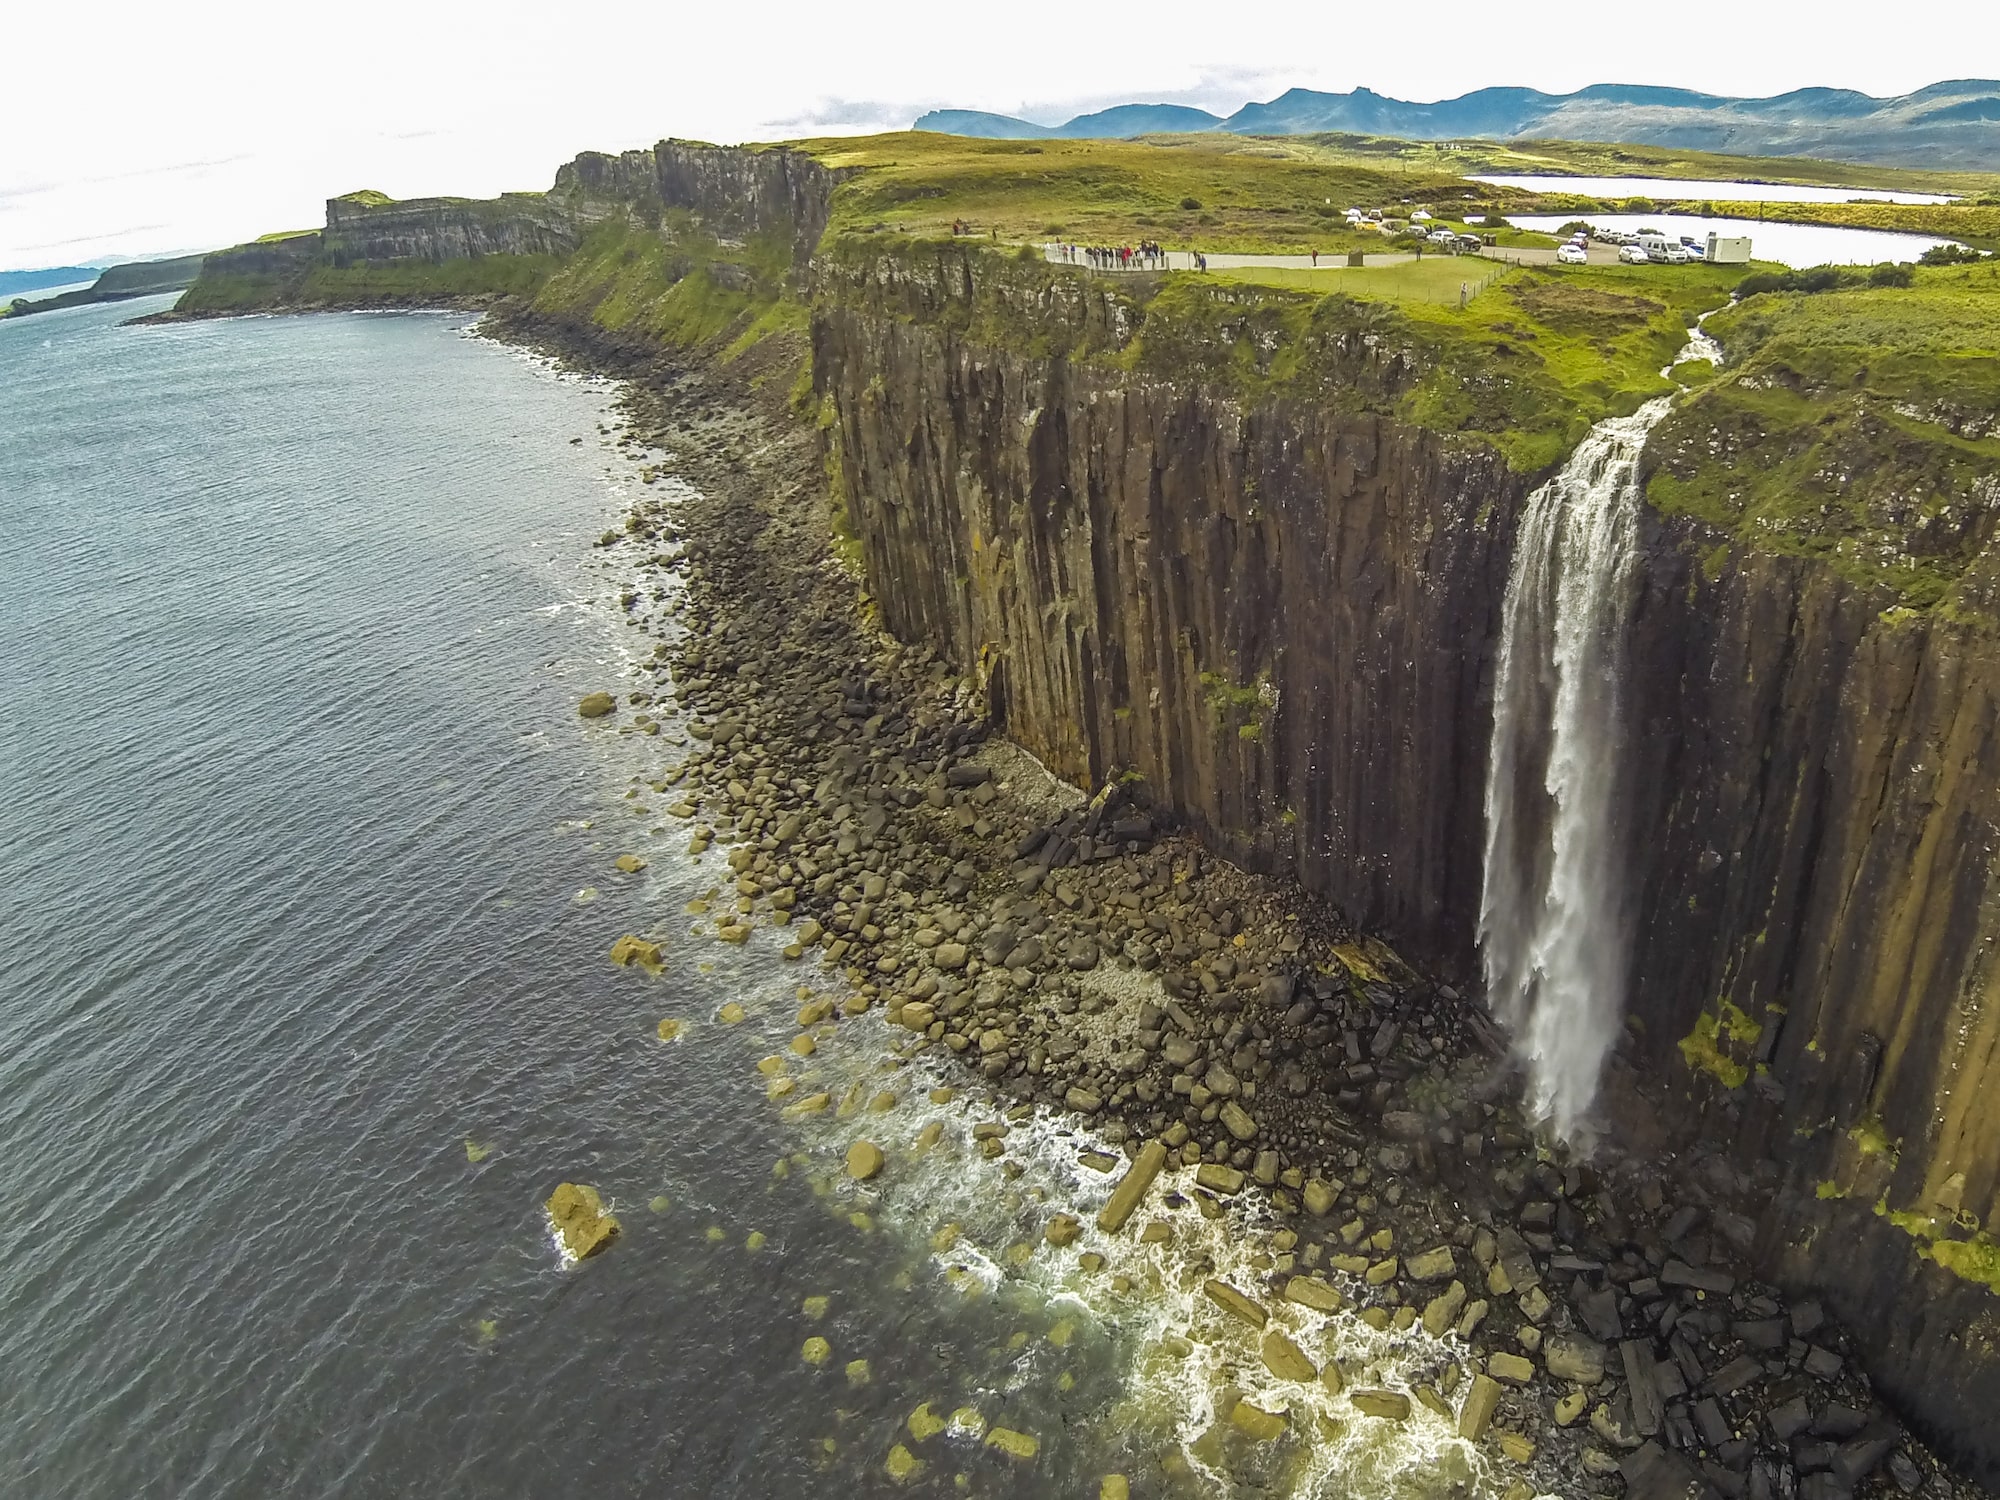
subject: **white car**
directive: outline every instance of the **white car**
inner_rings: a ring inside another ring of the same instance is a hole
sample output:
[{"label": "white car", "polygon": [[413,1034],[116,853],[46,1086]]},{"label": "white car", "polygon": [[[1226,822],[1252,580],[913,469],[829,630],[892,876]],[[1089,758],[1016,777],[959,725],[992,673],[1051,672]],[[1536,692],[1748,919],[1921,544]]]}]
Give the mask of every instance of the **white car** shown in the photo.
[{"label": "white car", "polygon": [[1556,254],[1557,262],[1564,264],[1586,264],[1588,259],[1587,252],[1582,245],[1572,242],[1568,242],[1558,247]]},{"label": "white car", "polygon": [[1622,263],[1633,264],[1647,264],[1649,260],[1648,252],[1643,247],[1636,244],[1626,244],[1620,248],[1619,259]]}]

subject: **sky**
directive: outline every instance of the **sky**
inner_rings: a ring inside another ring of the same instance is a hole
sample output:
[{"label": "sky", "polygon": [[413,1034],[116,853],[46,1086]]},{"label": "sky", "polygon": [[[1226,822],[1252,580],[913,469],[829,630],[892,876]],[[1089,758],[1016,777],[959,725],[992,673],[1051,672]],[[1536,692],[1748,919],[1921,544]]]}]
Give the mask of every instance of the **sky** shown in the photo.
[{"label": "sky", "polygon": [[366,186],[398,197],[546,188],[559,164],[584,149],[620,150],[672,135],[727,142],[903,128],[930,107],[982,108],[1051,122],[1113,102],[1187,102],[1223,113],[1294,86],[1343,91],[1358,85],[1423,102],[1503,83],[1563,92],[1597,82],[1662,84],[1753,96],[1818,84],[1892,95],[1973,70],[2000,72],[2000,7],[1987,0],[1930,0],[1918,25],[1840,24],[1840,1],[1815,7],[1732,6],[1718,35],[1714,9],[1621,4],[1508,11],[1485,0],[1426,0],[1421,4],[1247,6],[1188,0],[824,3],[758,3],[438,4],[428,0],[345,0],[338,6],[100,0],[88,7],[14,6],[0,21],[0,270],[200,250],[321,222],[326,197]]}]

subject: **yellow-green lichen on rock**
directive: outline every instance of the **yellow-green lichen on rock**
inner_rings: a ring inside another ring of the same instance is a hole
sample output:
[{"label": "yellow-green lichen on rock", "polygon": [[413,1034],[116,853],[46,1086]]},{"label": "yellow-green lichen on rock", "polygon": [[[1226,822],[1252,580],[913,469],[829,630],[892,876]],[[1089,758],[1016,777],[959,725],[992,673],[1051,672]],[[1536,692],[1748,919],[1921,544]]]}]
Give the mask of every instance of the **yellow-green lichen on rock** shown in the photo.
[{"label": "yellow-green lichen on rock", "polygon": [[566,1182],[559,1185],[547,1201],[546,1209],[564,1255],[569,1260],[580,1261],[605,1249],[620,1232],[619,1220],[604,1211],[602,1199],[594,1187]]},{"label": "yellow-green lichen on rock", "polygon": [[1875,1202],[1874,1213],[1918,1242],[1919,1253],[1963,1280],[1984,1286],[1990,1291],[2000,1295],[2000,1242],[1981,1229],[1964,1238],[1947,1237],[1962,1226],[1915,1211],[1890,1210],[1886,1197]]},{"label": "yellow-green lichen on rock", "polygon": [[1690,1070],[1708,1073],[1729,1089],[1741,1088],[1749,1079],[1750,1067],[1747,1056],[1761,1038],[1763,1026],[1730,1001],[1722,1000],[1714,1013],[1704,1011],[1696,1020],[1693,1030],[1677,1044]]}]

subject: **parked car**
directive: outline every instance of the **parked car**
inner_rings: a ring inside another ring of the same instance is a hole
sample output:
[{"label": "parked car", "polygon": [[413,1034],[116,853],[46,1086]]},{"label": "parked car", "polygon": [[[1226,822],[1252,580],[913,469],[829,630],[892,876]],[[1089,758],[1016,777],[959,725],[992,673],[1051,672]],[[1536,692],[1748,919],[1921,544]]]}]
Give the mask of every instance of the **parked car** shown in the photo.
[{"label": "parked car", "polygon": [[1430,232],[1427,237],[1429,242],[1442,248],[1456,249],[1458,237],[1454,231],[1447,229],[1438,229]]},{"label": "parked car", "polygon": [[1647,251],[1639,245],[1627,243],[1620,248],[1619,259],[1621,263],[1634,264],[1646,264],[1650,261]]},{"label": "parked car", "polygon": [[1573,242],[1567,242],[1560,246],[1556,253],[1557,262],[1565,264],[1586,264],[1588,259],[1587,253],[1583,245]]}]

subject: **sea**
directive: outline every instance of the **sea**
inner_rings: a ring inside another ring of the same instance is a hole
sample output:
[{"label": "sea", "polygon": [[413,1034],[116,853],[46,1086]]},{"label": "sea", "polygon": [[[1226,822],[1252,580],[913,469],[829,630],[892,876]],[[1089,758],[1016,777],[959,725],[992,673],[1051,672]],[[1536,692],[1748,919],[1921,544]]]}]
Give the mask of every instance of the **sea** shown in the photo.
[{"label": "sea", "polygon": [[[658,737],[576,715],[581,694],[629,689],[654,640],[631,622],[617,550],[591,544],[619,523],[661,455],[622,445],[615,389],[478,336],[462,314],[347,314],[132,327],[156,299],[0,322],[0,1203],[0,1495],[12,1500],[196,1497],[1036,1495],[1290,1493],[1394,1500],[1488,1487],[1487,1461],[1421,1404],[1408,1423],[1370,1422],[1318,1387],[1281,1390],[1200,1289],[1211,1274],[1251,1281],[1272,1264],[1253,1209],[1205,1219],[1169,1175],[1146,1212],[1170,1225],[1166,1241],[1101,1236],[1090,1221],[1116,1176],[1076,1125],[1040,1114],[1006,1120],[944,1062],[898,1062],[875,1015],[843,1022],[811,1058],[790,1050],[802,995],[839,995],[825,971],[781,958],[781,930],[729,948],[702,935],[723,851],[696,860],[652,785],[689,747],[673,714]],[[1450,1383],[1451,1350],[1337,1315],[1294,1334],[1361,1384]],[[542,1205],[562,1181],[597,1187],[622,1227],[604,1254],[566,1264]],[[1220,1417],[1240,1394],[1291,1416],[1283,1442],[1247,1443]],[[613,966],[608,951],[628,931],[663,943],[662,973]],[[865,1136],[888,1151],[888,1169],[864,1187],[840,1170],[847,1145]],[[1042,1236],[1059,1208],[1084,1218],[1083,1239],[1059,1253]],[[1008,1124],[1004,1160],[970,1137],[978,1122]]]}]

